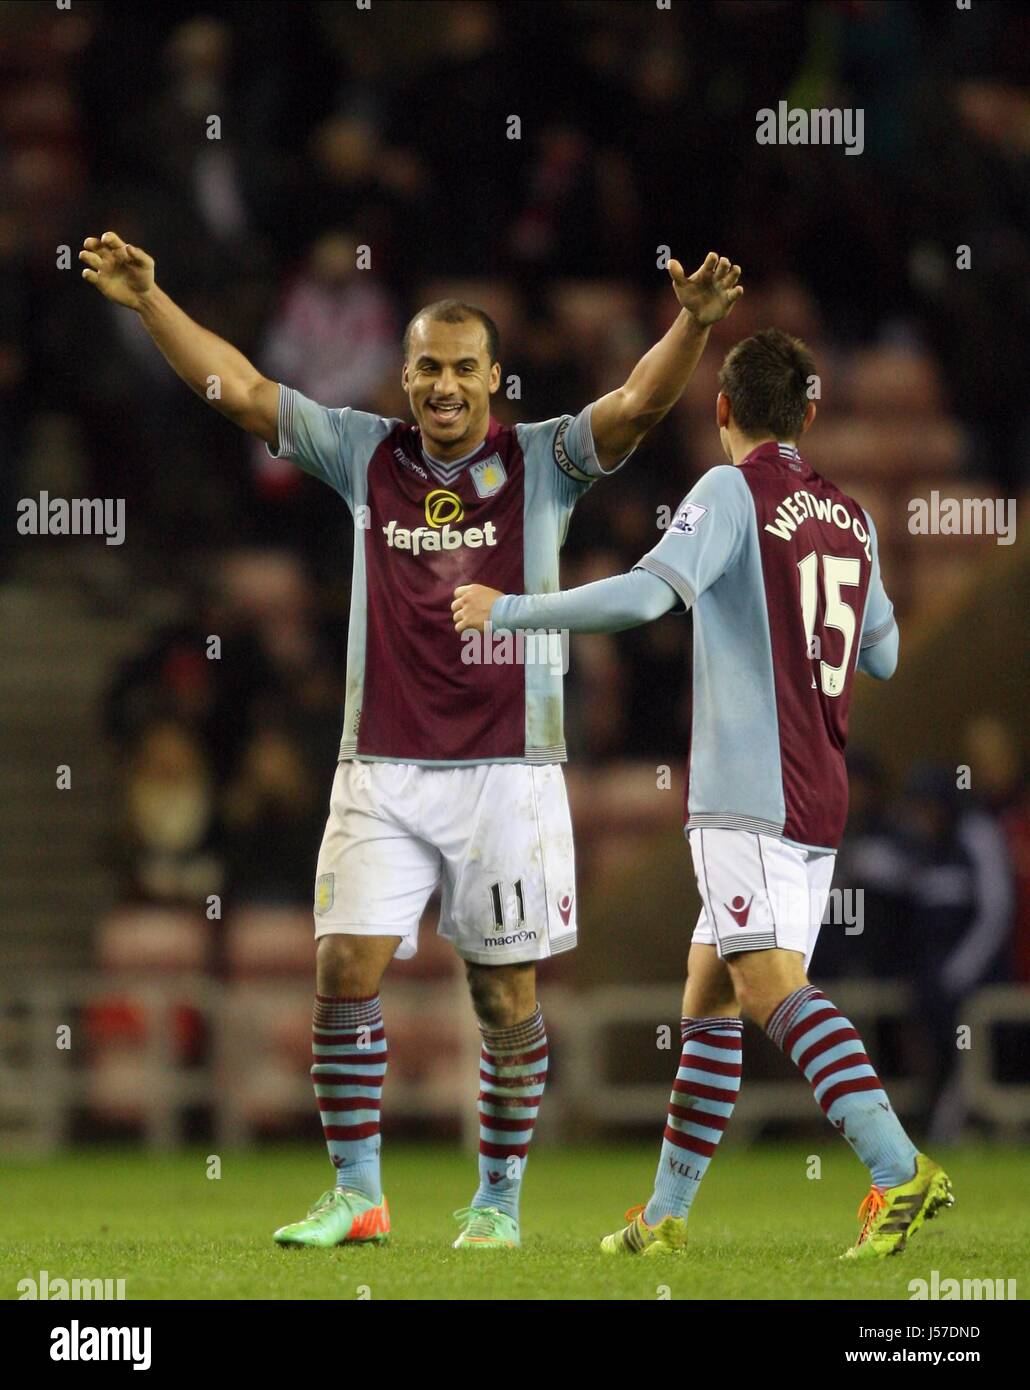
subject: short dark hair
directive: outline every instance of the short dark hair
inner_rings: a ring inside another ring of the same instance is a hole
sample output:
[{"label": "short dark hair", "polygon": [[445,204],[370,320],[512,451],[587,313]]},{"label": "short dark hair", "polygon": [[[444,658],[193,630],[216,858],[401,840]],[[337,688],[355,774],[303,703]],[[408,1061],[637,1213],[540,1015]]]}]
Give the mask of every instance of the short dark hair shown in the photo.
[{"label": "short dark hair", "polygon": [[799,437],[810,397],[809,388],[816,371],[814,359],[805,342],[778,329],[769,327],[738,343],[727,353],[718,375],[719,386],[731,403],[735,422],[745,435],[753,437],[769,434],[780,440],[793,440]]},{"label": "short dark hair", "polygon": [[422,307],[412,318],[405,329],[402,342],[405,361],[409,355],[411,333],[417,321],[424,318],[437,322],[456,323],[477,320],[482,324],[486,334],[489,357],[491,365],[499,359],[500,339],[498,328],[492,318],[482,309],[456,299],[444,299]]}]

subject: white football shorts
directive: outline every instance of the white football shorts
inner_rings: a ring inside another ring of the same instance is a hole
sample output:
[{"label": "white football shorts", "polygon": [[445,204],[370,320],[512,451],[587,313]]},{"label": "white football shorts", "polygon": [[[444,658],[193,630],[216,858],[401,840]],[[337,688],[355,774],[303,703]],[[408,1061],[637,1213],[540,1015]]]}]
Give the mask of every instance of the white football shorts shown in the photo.
[{"label": "white football shorts", "polygon": [[813,954],[829,895],[836,855],[831,852],[808,850],[760,833],[722,828],[699,828],[689,831],[688,838],[703,906],[691,941],[716,946],[721,959],[744,951],[780,948],[802,953],[806,970]]},{"label": "white football shorts", "polygon": [[338,764],[315,875],[315,934],[399,935],[398,959],[408,959],[416,954],[420,919],[432,891],[443,888],[438,933],[451,941],[462,958],[480,964],[508,964],[542,959],[576,945],[575,884],[572,824],[560,765],[488,764],[443,769],[410,764],[345,760]]}]

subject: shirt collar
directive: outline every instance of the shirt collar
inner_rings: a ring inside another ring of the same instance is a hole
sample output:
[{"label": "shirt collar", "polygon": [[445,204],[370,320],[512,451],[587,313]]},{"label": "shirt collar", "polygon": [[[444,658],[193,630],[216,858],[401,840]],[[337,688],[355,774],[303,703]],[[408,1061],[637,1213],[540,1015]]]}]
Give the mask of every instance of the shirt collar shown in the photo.
[{"label": "shirt collar", "polygon": [[797,447],[791,442],[770,440],[763,442],[757,446],[741,461],[741,465],[753,462],[778,462],[794,466],[795,471],[801,472],[808,471]]},{"label": "shirt collar", "polygon": [[491,416],[489,421],[488,430],[485,439],[467,454],[456,460],[444,461],[437,459],[429,453],[419,431],[420,447],[424,461],[436,471],[441,471],[453,474],[470,463],[488,447],[492,449],[502,426]]}]

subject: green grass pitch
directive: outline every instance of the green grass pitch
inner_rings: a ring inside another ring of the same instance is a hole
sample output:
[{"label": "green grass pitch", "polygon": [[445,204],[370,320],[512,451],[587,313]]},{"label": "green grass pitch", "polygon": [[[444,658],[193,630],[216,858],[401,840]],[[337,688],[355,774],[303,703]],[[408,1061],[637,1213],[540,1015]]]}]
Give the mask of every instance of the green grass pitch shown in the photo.
[{"label": "green grass pitch", "polygon": [[857,1265],[837,1259],[856,1234],[855,1210],[866,1189],[863,1170],[847,1150],[824,1147],[820,1180],[805,1176],[813,1145],[724,1150],[713,1164],[691,1215],[691,1243],[685,1255],[660,1259],[606,1258],[596,1249],[599,1237],[620,1225],[624,1208],[649,1193],[655,1148],[604,1147],[538,1150],[528,1165],[523,1204],[523,1248],[519,1251],[454,1251],[452,1211],[470,1200],[476,1161],[456,1148],[387,1145],[384,1170],[394,1230],[388,1247],[281,1250],[269,1238],[274,1227],[300,1217],[333,1176],[318,1147],[257,1149],[223,1155],[220,1179],[207,1178],[206,1151],[152,1158],[138,1151],[83,1150],[47,1161],[4,1160],[0,1182],[0,1294],[16,1300],[18,1281],[46,1269],[51,1278],[125,1278],[127,1299],[692,1299],[908,1299],[911,1278],[1016,1278],[1019,1298],[1030,1288],[1030,1228],[1025,1200],[1025,1154],[1011,1149],[966,1149],[939,1155],[956,1185],[957,1205],[926,1225],[901,1257]]}]

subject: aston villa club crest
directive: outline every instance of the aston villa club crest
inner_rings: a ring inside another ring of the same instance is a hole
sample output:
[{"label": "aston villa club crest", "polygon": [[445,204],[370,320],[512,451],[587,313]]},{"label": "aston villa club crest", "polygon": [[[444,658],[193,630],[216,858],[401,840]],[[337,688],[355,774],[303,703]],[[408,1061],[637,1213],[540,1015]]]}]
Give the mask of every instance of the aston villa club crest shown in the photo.
[{"label": "aston villa club crest", "polygon": [[499,455],[495,454],[472,465],[468,470],[478,496],[485,499],[498,493],[508,479]]},{"label": "aston villa club crest", "polygon": [[317,915],[323,915],[331,910],[334,900],[335,874],[331,872],[319,876],[316,881],[314,910]]}]

